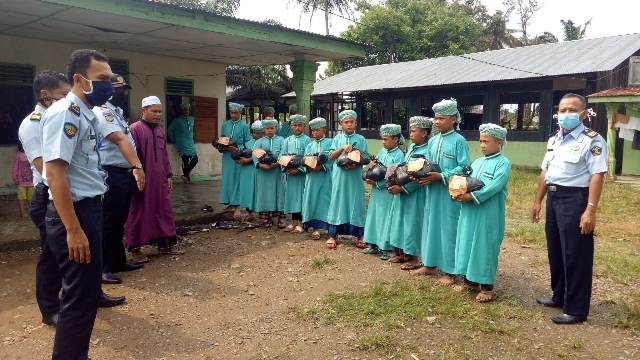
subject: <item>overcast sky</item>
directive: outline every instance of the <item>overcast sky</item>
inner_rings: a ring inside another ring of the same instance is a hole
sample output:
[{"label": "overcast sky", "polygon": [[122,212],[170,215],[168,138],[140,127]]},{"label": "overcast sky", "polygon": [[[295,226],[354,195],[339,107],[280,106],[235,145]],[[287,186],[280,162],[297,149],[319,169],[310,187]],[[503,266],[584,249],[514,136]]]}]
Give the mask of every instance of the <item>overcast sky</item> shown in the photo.
[{"label": "overcast sky", "polygon": [[[554,33],[558,38],[562,40],[561,19],[570,19],[580,24],[593,17],[593,20],[587,31],[587,38],[595,38],[623,34],[636,33],[640,32],[640,0],[608,0],[604,1],[584,0],[539,0],[543,5],[531,22],[529,29],[530,34],[534,35],[547,31]],[[273,18],[288,27],[317,33],[324,34],[324,17],[322,13],[315,14],[311,21],[308,15],[300,16],[301,8],[292,0],[241,0],[241,4],[236,17],[260,21]],[[333,16],[331,20],[331,35],[339,36],[352,22]],[[483,0],[482,2],[492,11],[499,9],[503,9],[502,0]],[[514,13],[511,20],[511,28],[518,28],[518,22]]]}]

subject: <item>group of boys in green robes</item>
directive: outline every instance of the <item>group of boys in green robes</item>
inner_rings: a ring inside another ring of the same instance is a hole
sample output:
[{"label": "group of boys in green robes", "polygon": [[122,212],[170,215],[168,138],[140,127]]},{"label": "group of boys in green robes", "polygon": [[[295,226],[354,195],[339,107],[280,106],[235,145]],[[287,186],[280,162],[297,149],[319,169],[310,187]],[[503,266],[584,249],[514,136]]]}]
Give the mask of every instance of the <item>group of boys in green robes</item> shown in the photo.
[{"label": "group of boys in green robes", "polygon": [[[279,227],[300,234],[312,228],[313,240],[321,239],[320,230],[327,230],[328,236],[325,246],[330,249],[337,249],[339,235],[355,236],[355,245],[366,253],[378,255],[383,259],[398,264],[413,275],[441,275],[438,281],[446,285],[454,285],[460,277],[464,281],[454,288],[477,292],[476,301],[484,302],[492,301],[500,247],[504,234],[505,205],[511,162],[500,153],[506,141],[507,130],[495,124],[483,124],[480,128],[480,147],[484,156],[470,164],[471,175],[484,183],[482,189],[452,197],[449,191],[449,181],[454,176],[469,175],[469,148],[465,138],[456,131],[461,119],[455,99],[441,101],[433,106],[435,119],[415,115],[409,120],[411,142],[405,154],[400,148],[404,141],[400,125],[386,123],[380,130],[383,147],[374,158],[386,168],[409,161],[417,154],[440,166],[441,172],[432,172],[403,186],[387,186],[385,180],[362,182],[362,165],[338,166],[337,159],[356,150],[368,157],[367,141],[357,131],[357,112],[345,109],[337,116],[341,130],[332,140],[326,137],[327,121],[321,117],[308,121],[311,137],[305,135],[306,117],[294,114],[289,120],[291,134],[287,138],[277,135],[279,121],[272,119],[262,120],[260,126],[252,125],[252,138],[248,134],[248,125],[238,125],[233,112],[237,104],[230,104],[231,118],[223,124],[223,136],[231,136],[238,145],[251,150],[258,149],[271,152],[276,159],[283,155],[326,155],[330,160],[311,169],[307,166],[286,170],[277,163],[262,164],[254,153],[252,161],[231,164],[237,168],[225,173],[230,165],[223,156],[223,191],[232,190],[220,198],[235,206],[232,200],[238,198],[237,205],[260,214],[260,226],[272,227],[274,216]],[[365,182],[371,185],[370,199],[365,209]],[[291,215],[292,223],[286,226],[284,213]]]}]

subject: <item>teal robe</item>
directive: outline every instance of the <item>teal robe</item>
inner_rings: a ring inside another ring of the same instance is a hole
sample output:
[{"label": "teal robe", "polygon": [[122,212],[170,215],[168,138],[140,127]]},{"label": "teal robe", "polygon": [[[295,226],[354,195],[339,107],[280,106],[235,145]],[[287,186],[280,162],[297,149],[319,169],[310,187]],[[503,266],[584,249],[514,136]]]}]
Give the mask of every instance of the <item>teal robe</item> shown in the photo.
[{"label": "teal robe", "polygon": [[[283,175],[284,187],[284,212],[289,214],[302,212],[302,205],[306,176],[306,168],[303,164],[298,170],[298,174],[294,175],[290,175],[285,171]],[[310,137],[303,133],[299,135],[292,135],[285,139],[281,155],[288,154],[304,155],[305,149],[311,140]]]},{"label": "teal robe", "polygon": [[286,139],[287,138],[292,135],[293,135],[293,132],[289,122],[287,121],[278,129],[277,134],[278,135]]},{"label": "teal robe", "polygon": [[[331,173],[333,165],[333,160],[328,160],[323,166],[321,171],[308,171],[305,180],[305,189],[303,197],[303,205],[302,210],[303,222],[308,222],[312,220],[327,222],[327,218],[331,199],[332,184]],[[323,153],[329,156],[331,150],[332,139],[324,138],[319,141],[314,139],[305,147],[305,155]]]},{"label": "teal robe", "polygon": [[187,117],[181,116],[174,119],[168,127],[167,132],[168,139],[173,143],[181,154],[187,156],[196,156],[196,146],[194,140],[194,118],[190,116]]},{"label": "teal robe", "polygon": [[[365,227],[365,209],[364,186],[361,176],[362,168],[358,167],[357,168],[348,170],[341,168],[334,163],[332,173],[332,186],[330,206],[327,220],[328,224],[337,225],[350,224],[354,226],[361,227]],[[331,152],[344,145],[351,145],[355,144],[360,151],[368,155],[368,149],[366,140],[362,135],[355,133],[347,136],[343,131],[333,139],[330,150]]]},{"label": "teal robe", "polygon": [[[239,183],[240,167],[231,157],[230,151],[222,153],[222,173],[220,193],[220,198],[219,200],[221,204],[240,205]],[[227,120],[223,123],[221,131],[221,137],[230,137],[237,148],[242,149],[246,143],[252,139],[249,127],[242,119],[237,121]]]},{"label": "teal robe", "polygon": [[430,139],[428,146],[429,159],[438,164],[442,171],[442,181],[432,183],[427,186],[427,204],[425,209],[421,239],[421,254],[422,262],[425,266],[438,268],[443,272],[449,274],[455,274],[455,251],[457,227],[461,204],[452,200],[448,190],[448,183],[451,176],[461,174],[462,170],[469,162],[469,147],[463,136],[453,130],[443,134],[438,134]]},{"label": "teal robe", "polygon": [[[240,198],[239,203],[240,207],[250,210],[254,210],[255,206],[255,190],[257,169],[253,163],[243,165],[239,165],[240,169],[239,174],[239,192]],[[245,149],[253,150],[256,140],[252,139],[245,144]]]},{"label": "teal robe", "polygon": [[[386,181],[384,179],[375,183],[372,187],[367,209],[366,221],[363,239],[367,244],[376,245],[381,251],[392,250],[389,227],[390,223],[390,209],[395,198],[400,196],[394,195],[387,191]],[[404,162],[404,155],[398,147],[393,148],[395,149],[388,150],[384,148],[379,151],[376,157],[378,161],[387,167]]]},{"label": "teal robe", "polygon": [[[402,250],[406,255],[416,256],[420,256],[421,242],[422,224],[427,196],[427,187],[421,185],[416,182],[410,182],[403,187],[403,192],[394,197],[389,214],[390,222],[389,228],[390,234],[390,241],[392,246]],[[420,154],[428,158],[428,143],[417,146],[412,143],[409,147],[404,159],[407,163],[413,154]]]},{"label": "teal robe", "polygon": [[511,170],[511,162],[500,153],[477,159],[472,164],[473,171],[472,176],[481,180],[485,185],[482,189],[472,192],[473,201],[463,203],[458,224],[458,231],[456,245],[455,274],[462,275],[470,281],[482,284],[494,284],[496,275],[501,243],[503,239],[505,230],[505,205],[507,194],[507,186]]},{"label": "teal robe", "polygon": [[[281,167],[276,167],[270,170],[263,170],[258,167],[258,160],[254,154],[253,158],[254,164],[257,168],[255,194],[256,203],[255,204],[255,211],[260,212],[278,212],[283,210],[282,196],[283,190]],[[254,149],[259,148],[265,150],[271,151],[275,158],[279,158],[283,147],[284,139],[276,134],[272,138],[264,137],[255,142]]]}]

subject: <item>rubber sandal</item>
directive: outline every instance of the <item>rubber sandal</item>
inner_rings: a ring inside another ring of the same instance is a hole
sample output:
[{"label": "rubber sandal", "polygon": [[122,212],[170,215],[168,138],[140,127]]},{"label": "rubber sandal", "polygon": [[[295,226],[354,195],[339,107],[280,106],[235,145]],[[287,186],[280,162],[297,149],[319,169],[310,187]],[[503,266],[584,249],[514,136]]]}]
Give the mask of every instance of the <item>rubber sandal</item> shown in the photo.
[{"label": "rubber sandal", "polygon": [[292,232],[293,233],[300,234],[304,233],[304,229],[300,226],[298,226],[300,225],[296,226]]},{"label": "rubber sandal", "polygon": [[378,257],[383,261],[388,261],[391,257],[389,253],[390,252],[382,251],[380,256]]},{"label": "rubber sandal", "polygon": [[366,249],[362,250],[362,253],[368,255],[376,255],[380,254],[380,251],[378,249],[371,247],[367,247]]},{"label": "rubber sandal", "polygon": [[334,239],[328,239],[325,244],[326,248],[328,249],[335,250],[337,247],[337,241]]},{"label": "rubber sandal", "polygon": [[399,264],[404,263],[408,262],[407,261],[404,257],[396,255],[391,257],[387,260],[391,263]]},{"label": "rubber sandal", "polygon": [[360,239],[357,239],[355,242],[355,247],[359,248],[360,249],[364,249],[368,248],[368,246],[365,242]]},{"label": "rubber sandal", "polygon": [[314,231],[311,235],[311,239],[315,241],[317,241],[321,239],[321,235],[318,231]]},{"label": "rubber sandal", "polygon": [[283,231],[288,232],[294,231],[292,230],[294,229],[293,225],[289,224],[291,225],[286,226],[283,230]]},{"label": "rubber sandal", "polygon": [[423,265],[416,263],[407,263],[409,262],[402,264],[400,267],[401,270],[408,271],[419,269]]}]

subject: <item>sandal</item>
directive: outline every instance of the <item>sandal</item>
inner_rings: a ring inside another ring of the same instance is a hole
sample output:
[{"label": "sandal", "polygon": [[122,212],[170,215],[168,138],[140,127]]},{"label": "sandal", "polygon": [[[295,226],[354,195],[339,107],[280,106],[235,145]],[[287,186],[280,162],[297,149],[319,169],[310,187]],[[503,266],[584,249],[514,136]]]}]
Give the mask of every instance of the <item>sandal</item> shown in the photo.
[{"label": "sandal", "polygon": [[321,239],[321,235],[318,231],[314,231],[311,235],[311,239],[317,241]]},{"label": "sandal", "polygon": [[380,257],[379,255],[380,260],[385,261],[386,261],[390,260],[391,256],[390,257],[390,252],[386,251],[382,251]]},{"label": "sandal", "polygon": [[283,231],[288,232],[294,231],[293,230],[294,228],[292,224],[290,224],[284,228]]},{"label": "sandal", "polygon": [[326,241],[325,245],[328,249],[335,250],[337,247],[337,243],[335,239],[331,238],[330,238]]},{"label": "sandal", "polygon": [[412,263],[406,262],[400,266],[400,269],[405,271],[409,271],[418,269],[422,267],[422,265],[418,263]]},{"label": "sandal", "polygon": [[355,247],[361,249],[367,249],[368,247],[368,245],[361,239],[357,239],[355,242]]},{"label": "sandal", "polygon": [[263,228],[271,228],[273,224],[272,223],[270,219],[263,219],[259,222],[259,226]]},{"label": "sandal", "polygon": [[494,295],[493,291],[485,290],[481,290],[478,294],[475,299],[478,303],[488,303],[494,300]]},{"label": "sandal", "polygon": [[396,255],[391,257],[387,260],[391,263],[399,264],[404,263],[408,262],[407,261],[404,256]]},{"label": "sandal", "polygon": [[278,227],[278,228],[283,229],[287,228],[288,225],[287,224],[285,220],[283,219],[278,219],[277,223]]},{"label": "sandal", "polygon": [[160,248],[158,249],[160,254],[163,255],[181,255],[185,254],[185,251],[180,249],[175,246],[171,246],[164,248]]},{"label": "sandal", "polygon": [[300,234],[304,233],[304,228],[303,230],[302,226],[298,225],[299,226],[295,226],[294,231],[293,229],[292,233]]},{"label": "sandal", "polygon": [[376,255],[380,254],[380,252],[377,248],[371,247],[367,247],[366,249],[362,250],[362,253],[368,255]]}]

